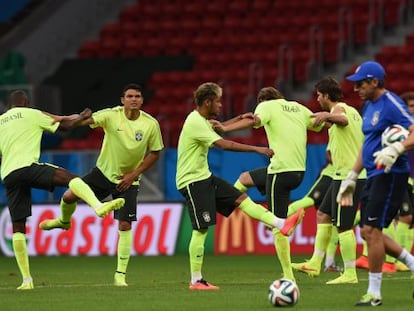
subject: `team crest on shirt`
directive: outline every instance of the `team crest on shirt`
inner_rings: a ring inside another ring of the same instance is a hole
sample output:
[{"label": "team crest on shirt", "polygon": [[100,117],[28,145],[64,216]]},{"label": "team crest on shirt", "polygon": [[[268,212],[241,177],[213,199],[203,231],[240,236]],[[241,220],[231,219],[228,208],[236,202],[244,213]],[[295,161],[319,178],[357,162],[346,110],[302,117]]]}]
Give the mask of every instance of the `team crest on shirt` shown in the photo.
[{"label": "team crest on shirt", "polygon": [[136,141],[141,141],[143,138],[143,132],[141,131],[139,131],[135,133],[135,137]]},{"label": "team crest on shirt", "polygon": [[202,215],[204,221],[207,223],[211,221],[211,217],[209,213],[210,212],[204,212]]},{"label": "team crest on shirt", "polygon": [[374,126],[378,123],[380,113],[379,111],[375,111],[371,120],[371,125]]}]

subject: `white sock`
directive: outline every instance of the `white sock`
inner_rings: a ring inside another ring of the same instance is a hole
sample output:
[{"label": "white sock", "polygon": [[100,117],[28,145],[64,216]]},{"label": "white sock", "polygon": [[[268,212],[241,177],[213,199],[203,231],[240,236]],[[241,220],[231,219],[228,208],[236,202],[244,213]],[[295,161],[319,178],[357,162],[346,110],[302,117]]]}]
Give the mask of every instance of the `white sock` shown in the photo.
[{"label": "white sock", "polygon": [[202,279],[202,275],[201,272],[192,272],[191,275],[191,283],[194,284],[198,281]]},{"label": "white sock", "polygon": [[397,259],[403,262],[409,267],[412,272],[414,272],[414,256],[409,253],[406,249],[403,249],[403,250]]},{"label": "white sock", "polygon": [[378,273],[375,273],[369,272],[369,280],[368,293],[372,294],[378,298],[381,299],[381,288],[382,276],[382,272]]},{"label": "white sock", "polygon": [[273,225],[276,228],[280,230],[283,228],[285,221],[285,219],[277,217],[276,218],[276,219]]},{"label": "white sock", "polygon": [[325,267],[329,267],[334,265],[335,264],[334,260],[334,256],[328,255],[326,255],[325,262]]},{"label": "white sock", "polygon": [[93,207],[94,211],[95,210],[102,206],[103,203],[100,203],[94,206]]}]

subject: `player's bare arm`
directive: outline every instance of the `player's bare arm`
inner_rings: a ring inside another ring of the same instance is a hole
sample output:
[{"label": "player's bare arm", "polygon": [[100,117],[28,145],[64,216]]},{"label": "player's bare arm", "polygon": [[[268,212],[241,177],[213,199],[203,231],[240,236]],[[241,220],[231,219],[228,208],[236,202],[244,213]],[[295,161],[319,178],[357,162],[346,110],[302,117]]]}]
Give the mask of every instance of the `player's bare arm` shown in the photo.
[{"label": "player's bare arm", "polygon": [[254,152],[265,155],[271,158],[274,154],[273,150],[269,148],[265,147],[261,147],[244,144],[238,143],[233,141],[222,139],[215,141],[214,144],[215,146],[224,150],[238,151],[241,152]]},{"label": "player's bare arm", "polygon": [[92,124],[93,122],[92,116],[92,112],[89,108],[85,108],[82,112],[78,114],[74,114],[66,116],[55,115],[47,112],[42,112],[52,118],[53,118],[53,120],[52,124],[59,122],[60,124],[59,129],[63,130],[67,130],[72,128],[74,127]]},{"label": "player's bare arm", "polygon": [[336,124],[340,126],[347,126],[348,124],[348,119],[343,108],[338,106],[336,106],[332,112],[333,113],[329,112],[323,111],[315,113],[311,116],[315,118],[313,125],[318,126],[324,123],[324,122],[328,122],[332,124]]},{"label": "player's bare arm", "polygon": [[[210,120],[210,121],[213,125],[213,129],[220,133],[228,132],[238,130],[240,130],[253,127],[256,125],[260,124],[260,119],[255,115],[249,113],[249,114],[240,115],[238,120],[226,125],[226,124],[220,122],[216,120]],[[247,116],[245,117],[242,116]]]},{"label": "player's bare arm", "polygon": [[117,186],[116,187],[117,190],[121,192],[126,191],[133,183],[135,181],[139,178],[139,176],[151,167],[152,167],[155,162],[159,159],[161,151],[150,151],[144,159],[142,163],[134,170],[130,172],[120,176],[117,178],[120,180]]}]

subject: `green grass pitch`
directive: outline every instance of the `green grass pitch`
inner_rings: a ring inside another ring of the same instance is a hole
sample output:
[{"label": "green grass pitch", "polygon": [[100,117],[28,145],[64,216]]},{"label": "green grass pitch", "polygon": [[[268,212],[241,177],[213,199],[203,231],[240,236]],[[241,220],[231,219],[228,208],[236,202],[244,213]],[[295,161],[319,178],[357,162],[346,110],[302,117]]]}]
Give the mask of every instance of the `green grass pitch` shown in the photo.
[{"label": "green grass pitch", "polygon": [[[22,282],[14,258],[0,257],[0,311],[16,310],[23,311],[74,310],[78,311],[133,310],[192,310],[196,311],[209,310],[233,310],[237,311],[250,310],[274,310],[267,299],[267,290],[272,280],[282,277],[278,261],[275,256],[219,256],[207,255],[204,264],[204,278],[221,287],[221,291],[211,292],[192,292],[188,290],[189,272],[187,256],[180,255],[169,257],[131,257],[127,279],[129,287],[119,288],[112,286],[112,282],[116,259],[111,257],[31,257],[31,268],[36,288],[31,291],[18,291],[14,289]],[[359,283],[351,285],[325,285],[326,281],[337,276],[337,273],[323,273],[317,278],[311,278],[301,273],[295,273],[301,294],[298,304],[290,309],[301,310],[355,310],[354,304],[367,289],[367,272],[359,270]],[[414,300],[412,296],[414,288],[414,280],[410,278],[411,274],[406,272],[400,272],[392,275],[384,275],[382,288],[383,304],[379,310],[413,310]],[[293,262],[302,261],[305,257],[293,256]]]}]

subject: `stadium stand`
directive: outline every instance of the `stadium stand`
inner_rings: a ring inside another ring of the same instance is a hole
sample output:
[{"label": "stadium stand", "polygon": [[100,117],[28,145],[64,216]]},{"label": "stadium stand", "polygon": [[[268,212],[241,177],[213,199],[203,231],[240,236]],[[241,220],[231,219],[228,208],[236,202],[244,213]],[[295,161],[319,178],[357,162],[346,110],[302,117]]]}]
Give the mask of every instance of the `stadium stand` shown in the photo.
[{"label": "stadium stand", "polygon": [[[88,105],[95,110],[114,105],[119,99],[119,90],[126,82],[135,81],[145,86],[145,100],[144,109],[159,118],[163,130],[166,146],[175,148],[184,117],[193,107],[192,92],[199,83],[209,80],[218,82],[225,90],[223,101],[223,117],[227,118],[255,107],[254,96],[259,88],[265,85],[276,85],[287,97],[299,100],[313,110],[318,110],[319,106],[311,94],[314,81],[326,72],[333,72],[338,77],[352,72],[356,67],[348,64],[359,63],[360,57],[366,51],[371,51],[373,46],[383,46],[382,36],[392,31],[413,16],[413,0],[301,0],[280,1],[270,0],[202,0],[198,1],[182,0],[131,0],[120,12],[115,14],[90,35],[83,31],[76,32],[81,39],[64,41],[72,43],[77,52],[71,51],[72,58],[66,59],[62,49],[53,49],[62,65],[41,83],[59,90],[61,113],[72,113]],[[391,78],[387,80],[387,85],[398,93],[406,89],[413,89],[412,77],[413,67],[409,58],[414,42],[414,32],[406,38],[404,47],[398,43],[381,47],[375,58],[385,64]],[[63,140],[60,148],[66,151],[99,148],[102,136],[101,130],[79,132]],[[233,139],[242,142],[257,144],[267,144],[263,130],[239,132]],[[353,90],[352,83],[342,82],[348,103],[360,108],[362,102]],[[315,144],[327,142],[326,132],[319,135],[309,134],[309,142]],[[66,16],[74,16],[73,12],[90,2],[77,1],[78,5]],[[56,60],[43,56],[39,58],[46,63]],[[101,16],[101,11],[87,9],[93,14]],[[74,22],[78,24],[87,24],[83,18]],[[32,66],[32,73],[44,67]],[[28,63],[33,64],[34,57],[30,57]],[[401,34],[394,32],[395,38]],[[342,71],[335,71],[340,66]]]},{"label": "stadium stand", "polygon": [[[304,103],[316,110],[315,102],[309,99],[310,89],[309,84],[326,71],[352,59],[355,54],[374,44],[381,44],[381,35],[402,23],[413,10],[412,0],[343,0],[275,1],[271,0],[205,1],[175,0],[171,1],[138,0],[123,7],[117,17],[103,25],[95,37],[88,37],[78,49],[77,59],[63,61],[61,67],[44,82],[60,87],[63,109],[75,109],[77,105],[83,105],[92,99],[103,104],[111,103],[117,98],[99,97],[99,90],[115,92],[121,70],[124,82],[127,78],[143,84],[146,89],[145,109],[160,119],[169,145],[174,148],[180,123],[192,108],[191,94],[196,84],[209,80],[219,82],[225,89],[224,118],[253,109],[255,93],[264,85],[276,85],[289,98],[302,99],[298,94],[307,93]],[[356,98],[351,85],[343,83],[346,95],[357,107],[361,101]],[[187,59],[173,68],[156,66],[162,60]],[[86,75],[73,79],[74,70],[83,67]],[[249,132],[241,140],[257,140]],[[70,80],[74,87],[70,90],[67,84]],[[311,141],[322,141],[318,136]],[[138,73],[131,68],[141,68]],[[71,94],[75,88],[78,95]],[[142,67],[146,61],[147,67]]]},{"label": "stadium stand", "polygon": [[[379,1],[351,0],[330,1],[326,0],[254,1],[249,0],[196,2],[184,0],[171,1],[167,4],[157,1],[141,0],[122,9],[117,20],[104,25],[97,40],[85,42],[78,53],[79,58],[150,57],[168,55],[193,55],[195,60],[191,71],[154,72],[145,85],[155,94],[147,102],[147,109],[161,119],[171,145],[175,147],[177,134],[174,132],[191,107],[191,92],[198,82],[210,80],[219,82],[226,86],[225,91],[231,93],[231,98],[225,102],[224,118],[253,108],[254,95],[260,86],[277,84],[287,96],[291,96],[291,90],[315,78],[324,68],[341,62],[351,55],[352,51],[377,42],[382,32],[399,24],[408,3],[404,0]],[[167,100],[179,109],[167,109],[163,103]],[[344,86],[346,93],[355,99],[350,85]]]}]

